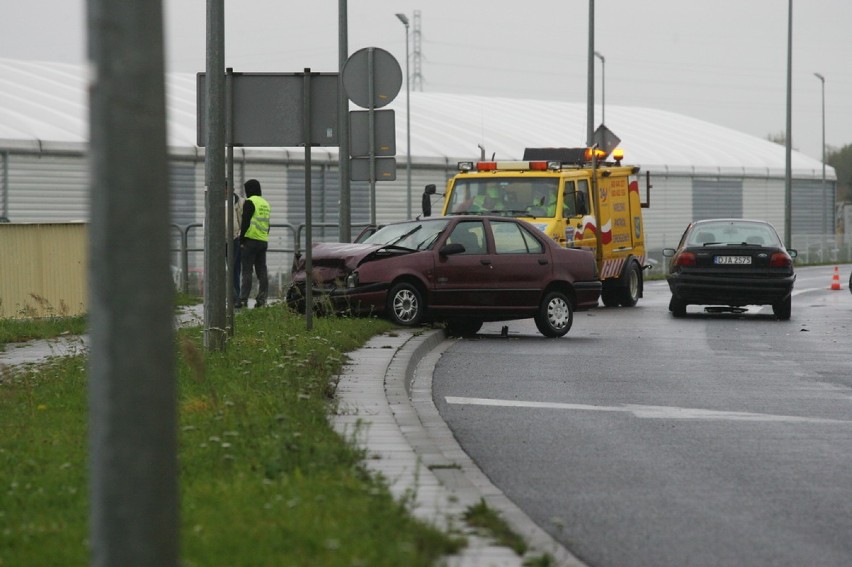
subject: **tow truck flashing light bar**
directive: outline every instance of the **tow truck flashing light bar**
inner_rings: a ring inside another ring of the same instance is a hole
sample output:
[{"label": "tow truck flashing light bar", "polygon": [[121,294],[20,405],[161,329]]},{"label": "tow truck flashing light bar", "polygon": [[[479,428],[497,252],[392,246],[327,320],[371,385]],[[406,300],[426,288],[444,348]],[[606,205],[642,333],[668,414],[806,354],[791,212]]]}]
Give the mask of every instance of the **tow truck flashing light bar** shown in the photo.
[{"label": "tow truck flashing light bar", "polygon": [[[473,162],[458,162],[458,170],[466,172],[475,170],[478,171],[514,170],[517,171],[536,171],[557,170],[561,168],[563,162],[559,161],[555,161],[533,160],[535,161],[495,161]],[[583,152],[583,158],[585,163],[591,163],[594,157],[601,162],[606,158],[606,153],[599,149],[585,148]],[[624,154],[623,150],[619,148],[613,151],[612,156],[618,165],[623,158]]]}]

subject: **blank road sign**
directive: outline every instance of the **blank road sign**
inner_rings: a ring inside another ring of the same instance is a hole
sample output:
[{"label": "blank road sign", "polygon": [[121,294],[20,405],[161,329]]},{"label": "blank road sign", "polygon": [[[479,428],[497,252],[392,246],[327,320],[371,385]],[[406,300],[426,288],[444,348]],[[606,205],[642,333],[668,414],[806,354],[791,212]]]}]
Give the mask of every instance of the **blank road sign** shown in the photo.
[{"label": "blank road sign", "polygon": [[[259,147],[292,147],[305,145],[303,120],[304,114],[304,73],[236,73],[232,75],[233,95],[232,105],[233,111],[233,141],[234,146]],[[310,120],[311,124],[310,145],[338,147],[338,73],[310,73]],[[197,76],[197,95],[198,145],[202,147],[206,145],[206,99],[205,74],[200,72]]]},{"label": "blank road sign", "polygon": [[[386,109],[373,111],[374,117],[374,142],[375,146],[373,156],[396,156],[395,142],[396,138],[394,110]],[[350,111],[350,155],[356,157],[370,156],[369,111]]]},{"label": "blank road sign", "polygon": [[370,179],[370,158],[366,157],[353,157],[350,161],[350,179],[353,181],[392,181],[396,179],[396,159],[392,157],[375,157],[375,180]]},{"label": "blank road sign", "polygon": [[[402,84],[402,73],[399,63],[390,53],[380,48],[368,47],[357,51],[348,58],[343,68],[343,82],[348,98],[358,105],[364,108],[380,108],[385,106],[393,100],[399,92]],[[373,98],[370,100],[370,91],[372,81]],[[372,63],[372,76],[370,73]]]}]

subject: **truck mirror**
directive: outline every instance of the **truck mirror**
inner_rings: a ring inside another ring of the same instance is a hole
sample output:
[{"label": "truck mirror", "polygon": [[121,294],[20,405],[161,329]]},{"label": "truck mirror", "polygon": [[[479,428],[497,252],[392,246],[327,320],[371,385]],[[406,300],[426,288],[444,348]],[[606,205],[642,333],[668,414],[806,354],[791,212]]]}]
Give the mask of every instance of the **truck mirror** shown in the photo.
[{"label": "truck mirror", "polygon": [[433,184],[429,184],[425,186],[424,192],[422,198],[422,216],[427,217],[431,216],[431,196],[436,193],[436,186]]}]

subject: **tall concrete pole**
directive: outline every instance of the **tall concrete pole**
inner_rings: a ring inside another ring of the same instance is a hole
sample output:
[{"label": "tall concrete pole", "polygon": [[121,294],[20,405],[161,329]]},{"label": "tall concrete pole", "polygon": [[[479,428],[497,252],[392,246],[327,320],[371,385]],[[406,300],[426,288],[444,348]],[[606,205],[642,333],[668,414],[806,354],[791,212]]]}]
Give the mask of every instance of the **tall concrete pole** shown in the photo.
[{"label": "tall concrete pole", "polygon": [[205,239],[204,342],[208,350],[219,351],[224,349],[226,337],[225,278],[226,242],[225,217],[225,86],[224,0],[207,0],[206,97],[208,106],[205,110],[207,122],[206,159]]},{"label": "tall concrete pole", "polygon": [[90,144],[91,220],[89,234],[89,332],[91,340],[88,383],[89,433],[90,564],[97,567],[145,567],[153,565],[175,567],[179,564],[179,504],[178,495],[176,381],[174,354],[174,286],[170,271],[170,198],[167,159],[162,2],[158,0],[88,0],[88,48],[90,63]]}]

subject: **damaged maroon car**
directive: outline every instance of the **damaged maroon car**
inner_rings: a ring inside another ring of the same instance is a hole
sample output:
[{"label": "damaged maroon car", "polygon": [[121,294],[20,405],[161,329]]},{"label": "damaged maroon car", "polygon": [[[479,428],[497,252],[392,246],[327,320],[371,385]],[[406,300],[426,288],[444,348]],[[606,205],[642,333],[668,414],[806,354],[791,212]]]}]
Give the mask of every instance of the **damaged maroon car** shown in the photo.
[{"label": "damaged maroon car", "polygon": [[[399,325],[413,326],[426,322],[445,322],[450,334],[463,336],[475,334],[484,322],[533,318],[539,331],[547,337],[561,337],[571,329],[574,311],[588,309],[597,305],[601,289],[593,256],[590,252],[563,248],[526,221],[506,217],[452,216],[409,221],[386,225],[360,243],[321,243],[312,248],[311,294],[315,309],[384,316]],[[305,257],[300,257],[294,265],[293,282],[287,293],[287,304],[301,312],[305,311],[306,285]]]}]

